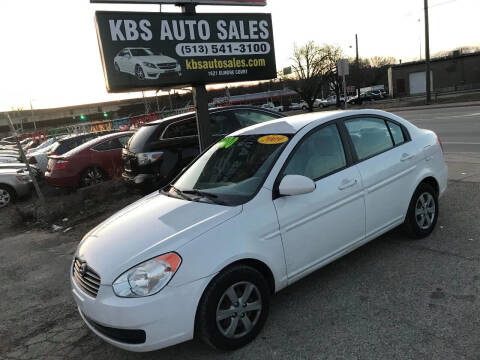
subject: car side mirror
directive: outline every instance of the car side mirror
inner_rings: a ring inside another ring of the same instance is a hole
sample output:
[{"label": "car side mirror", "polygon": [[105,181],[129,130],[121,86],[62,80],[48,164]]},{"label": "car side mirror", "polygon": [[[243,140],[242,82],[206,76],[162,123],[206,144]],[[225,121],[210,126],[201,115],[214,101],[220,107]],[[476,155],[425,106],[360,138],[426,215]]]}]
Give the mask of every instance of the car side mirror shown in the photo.
[{"label": "car side mirror", "polygon": [[289,196],[305,194],[313,192],[316,188],[315,184],[312,179],[305,176],[299,175],[285,175],[281,181],[279,185],[279,195],[284,196]]}]

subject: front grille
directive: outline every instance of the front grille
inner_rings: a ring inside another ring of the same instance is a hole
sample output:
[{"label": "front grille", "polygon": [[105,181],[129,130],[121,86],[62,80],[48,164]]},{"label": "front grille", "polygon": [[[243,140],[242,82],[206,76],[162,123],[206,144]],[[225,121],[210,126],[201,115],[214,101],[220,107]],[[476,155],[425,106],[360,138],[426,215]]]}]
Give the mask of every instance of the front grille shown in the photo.
[{"label": "front grille", "polygon": [[78,286],[82,288],[87,294],[95,298],[97,295],[100,286],[101,280],[100,276],[83,261],[76,258],[74,262],[73,271],[73,276]]},{"label": "front grille", "polygon": [[135,330],[125,329],[120,329],[108,327],[101,325],[90,319],[83,314],[87,322],[94,328],[102,334],[107,337],[113,340],[124,343],[129,344],[140,344],[145,343],[146,339],[146,334],[144,330],[134,329]]},{"label": "front grille", "polygon": [[157,66],[159,69],[172,69],[176,68],[177,64],[178,63],[161,63],[157,64]]}]

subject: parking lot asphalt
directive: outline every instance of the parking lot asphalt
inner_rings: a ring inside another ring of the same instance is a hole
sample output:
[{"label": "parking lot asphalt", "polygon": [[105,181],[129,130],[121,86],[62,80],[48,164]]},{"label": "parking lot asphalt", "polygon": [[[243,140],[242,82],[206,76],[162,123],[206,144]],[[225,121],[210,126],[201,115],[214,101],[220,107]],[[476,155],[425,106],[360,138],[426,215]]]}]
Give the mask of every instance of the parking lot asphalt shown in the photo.
[{"label": "parking lot asphalt", "polygon": [[[40,230],[19,230],[0,237],[0,359],[268,359],[465,359],[478,360],[480,356],[480,195],[480,155],[472,148],[448,148],[446,156],[449,163],[449,183],[447,191],[440,202],[440,215],[435,231],[426,239],[411,241],[398,229],[390,232],[294,284],[273,297],[269,318],[258,338],[248,346],[231,353],[214,351],[197,340],[149,353],[130,353],[109,345],[88,330],[77,313],[70,291],[69,268],[74,250],[83,235],[110,214],[106,213],[78,223],[69,233],[56,233]],[[436,119],[433,115],[422,127],[434,129]],[[447,130],[443,137],[450,138]]]}]

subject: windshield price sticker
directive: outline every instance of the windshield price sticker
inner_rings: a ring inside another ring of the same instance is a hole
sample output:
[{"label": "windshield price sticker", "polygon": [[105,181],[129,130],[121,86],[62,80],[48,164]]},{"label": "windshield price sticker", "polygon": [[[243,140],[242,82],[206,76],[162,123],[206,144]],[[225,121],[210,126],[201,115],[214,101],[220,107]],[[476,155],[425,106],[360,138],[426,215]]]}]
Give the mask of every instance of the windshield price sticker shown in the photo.
[{"label": "windshield price sticker", "polygon": [[285,142],[288,141],[288,137],[284,135],[265,135],[267,136],[263,136],[258,139],[258,142],[262,144],[267,144],[271,145],[272,144],[280,144]]},{"label": "windshield price sticker", "polygon": [[219,142],[219,146],[220,148],[224,148],[226,149],[230,147],[236,142],[237,142],[239,138],[237,137],[227,137],[223,139]]},{"label": "windshield price sticker", "polygon": [[271,14],[238,13],[222,14],[212,14],[198,13],[194,15],[187,15],[180,13],[157,13],[96,11],[96,22],[102,62],[106,80],[107,92],[118,92],[155,89],[177,85],[187,85],[271,79],[277,77],[275,57]]}]

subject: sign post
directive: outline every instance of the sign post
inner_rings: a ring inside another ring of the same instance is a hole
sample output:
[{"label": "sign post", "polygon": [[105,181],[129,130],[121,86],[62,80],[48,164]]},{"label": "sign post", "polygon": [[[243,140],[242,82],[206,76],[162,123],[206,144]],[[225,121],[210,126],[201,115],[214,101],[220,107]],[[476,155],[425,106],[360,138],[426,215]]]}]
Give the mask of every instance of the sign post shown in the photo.
[{"label": "sign post", "polygon": [[337,62],[338,74],[338,75],[342,77],[343,79],[344,100],[344,108],[347,109],[347,95],[346,80],[345,76],[350,74],[349,73],[349,66],[348,59],[341,59]]}]

